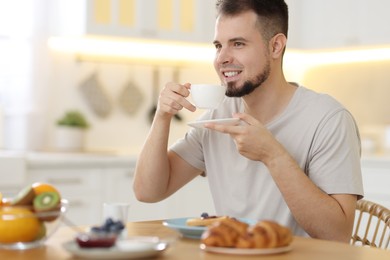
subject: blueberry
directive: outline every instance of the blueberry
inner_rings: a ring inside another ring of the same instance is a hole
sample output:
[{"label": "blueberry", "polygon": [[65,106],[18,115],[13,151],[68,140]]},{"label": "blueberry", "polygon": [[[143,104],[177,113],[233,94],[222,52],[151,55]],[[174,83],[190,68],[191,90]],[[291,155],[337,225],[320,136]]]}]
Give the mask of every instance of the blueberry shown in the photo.
[{"label": "blueberry", "polygon": [[91,228],[91,232],[96,233],[103,233],[104,231],[101,227],[95,226]]},{"label": "blueberry", "polygon": [[207,212],[204,212],[201,214],[201,218],[208,218],[209,216]]},{"label": "blueberry", "polygon": [[122,222],[118,222],[117,224],[116,222],[116,226],[118,230],[123,230],[125,227],[123,223]]},{"label": "blueberry", "polygon": [[111,218],[107,218],[104,224],[106,226],[111,226],[114,222],[115,221]]}]

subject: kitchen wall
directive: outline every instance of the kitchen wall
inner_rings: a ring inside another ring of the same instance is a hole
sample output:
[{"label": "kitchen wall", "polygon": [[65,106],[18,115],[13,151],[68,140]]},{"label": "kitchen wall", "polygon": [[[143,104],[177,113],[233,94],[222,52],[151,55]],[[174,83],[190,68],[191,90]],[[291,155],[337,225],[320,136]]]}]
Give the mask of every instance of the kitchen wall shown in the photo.
[{"label": "kitchen wall", "polygon": [[328,93],[334,96],[348,108],[354,114],[359,125],[390,124],[390,105],[389,101],[390,93],[390,61],[383,61],[379,62],[368,62],[358,63],[336,64],[316,67],[308,70],[303,79],[303,83],[318,91]]},{"label": "kitchen wall", "polygon": [[362,148],[369,149],[371,153],[389,153],[389,149],[388,144],[390,136],[386,135],[386,127],[390,125],[390,105],[389,101],[390,93],[390,60],[385,61],[335,64],[314,67],[307,71],[302,79],[302,83],[312,89],[332,95],[336,98],[352,112],[359,126],[364,144],[368,146]]},{"label": "kitchen wall", "polygon": [[[153,84],[153,66],[129,63],[91,62],[79,62],[73,54],[60,53],[47,50],[47,40],[56,24],[56,19],[69,1],[62,1],[63,6],[50,9],[50,4],[42,2],[38,17],[44,17],[35,27],[37,33],[34,37],[35,49],[32,89],[31,94],[34,106],[26,113],[20,116],[20,120],[15,116],[11,125],[5,117],[5,123],[12,127],[6,128],[8,136],[13,136],[19,147],[55,151],[55,123],[66,110],[77,109],[84,113],[91,124],[86,141],[87,151],[134,153],[139,151],[145,139],[150,126],[148,114],[153,104],[152,96]],[[388,83],[389,79],[388,69],[390,62],[350,63],[316,66],[309,69],[301,68],[302,63],[295,63],[300,59],[294,58],[285,62],[287,80],[297,81],[312,89],[331,94],[346,106],[354,115],[363,133],[382,140],[384,126],[390,123],[390,116],[387,112],[386,99],[389,95]],[[330,47],[341,44],[338,40],[349,43],[350,38],[375,40],[368,43],[386,43],[383,30],[370,30],[380,24],[386,24],[386,20],[377,20],[372,18],[385,19],[385,15],[378,15],[374,12],[363,12],[368,2],[360,0],[356,8],[366,15],[372,13],[375,17],[361,20],[354,11],[348,12],[341,8],[328,10],[329,14],[317,6],[325,5],[322,1],[291,1],[290,10],[296,16],[292,15],[289,46],[307,49],[305,36],[310,38],[312,48],[323,48],[325,43]],[[95,72],[112,105],[112,112],[105,118],[101,118],[93,112],[80,92],[79,85]],[[180,68],[179,81],[197,83],[202,82],[216,83],[218,81],[211,63],[184,66]],[[118,99],[123,89],[131,81],[139,90],[144,100],[133,115],[127,115],[119,106]],[[194,114],[182,111],[183,122],[173,121],[170,143],[182,136],[188,128],[186,122],[195,119],[201,111]],[[158,87],[162,88],[165,82],[173,80],[173,68],[165,64],[160,64],[161,75]],[[77,25],[69,27],[81,29],[76,22],[81,22],[85,11],[80,4],[75,4],[80,9],[68,8],[71,20]],[[330,22],[333,27],[327,22],[324,27],[310,26],[312,20],[321,25],[335,10],[340,18]],[[368,23],[365,27],[370,34],[359,34],[348,27],[364,28],[360,23]],[[345,29],[339,22],[341,18],[349,21]],[[346,32],[358,34],[342,40]],[[372,4],[373,8],[388,2],[382,0],[380,4]],[[327,42],[316,34],[320,34],[328,40]],[[352,2],[343,4],[349,7]],[[361,40],[362,45],[368,42]],[[50,14],[46,19],[45,13]],[[352,16],[344,19],[345,15]],[[380,8],[382,12],[387,8]]]},{"label": "kitchen wall", "polygon": [[[86,143],[88,150],[106,152],[137,153],[142,145],[150,126],[148,114],[153,104],[152,95],[154,66],[120,63],[109,63],[79,62],[71,55],[52,53],[52,63],[50,77],[50,103],[47,116],[47,124],[48,134],[46,140],[46,149],[53,149],[55,140],[55,122],[67,109],[78,109],[85,113],[92,126],[88,131]],[[390,95],[390,89],[388,85],[390,81],[388,70],[390,66],[390,60],[380,62],[369,62],[334,64],[313,67],[305,71],[298,70],[292,66],[286,66],[286,76],[288,80],[297,81],[309,88],[332,95],[348,108],[355,117],[362,133],[362,137],[374,137],[376,142],[382,142],[385,124],[390,124],[389,106],[387,100]],[[101,118],[92,111],[87,102],[81,94],[79,85],[95,72],[100,82],[111,102],[113,109],[107,118]],[[219,81],[211,64],[203,64],[179,68],[179,81],[196,83],[203,82],[214,83]],[[127,114],[119,107],[118,99],[122,90],[130,81],[141,91],[143,98],[143,102],[132,116]],[[186,122],[194,119],[202,112],[192,113],[184,111],[180,114],[183,118],[183,122],[173,121],[170,143],[183,135],[188,129]],[[158,86],[160,90],[166,82],[172,81],[175,68],[160,64],[160,78]]]},{"label": "kitchen wall", "polygon": [[[88,150],[93,151],[106,152],[137,153],[143,144],[150,126],[149,114],[154,104],[153,95],[153,72],[157,67],[160,72],[158,90],[162,89],[166,82],[173,81],[175,70],[178,69],[179,82],[204,83],[218,83],[218,79],[214,71],[212,64],[188,65],[184,67],[177,68],[162,64],[159,67],[126,63],[106,63],[88,61],[77,61],[72,54],[51,53],[51,61],[49,83],[50,94],[47,93],[49,104],[47,108],[47,127],[48,131],[44,149],[53,150],[55,145],[55,122],[66,110],[77,109],[84,112],[92,127],[87,132],[86,146]],[[95,73],[112,106],[112,110],[106,118],[99,117],[91,108],[80,90],[80,84],[94,73]],[[122,110],[118,100],[124,88],[130,83],[139,89],[143,101],[133,114],[129,114]],[[195,119],[202,111],[194,113],[183,111],[179,114],[184,118],[181,122],[174,120],[171,132],[171,142],[183,135],[188,128],[186,122]]]}]

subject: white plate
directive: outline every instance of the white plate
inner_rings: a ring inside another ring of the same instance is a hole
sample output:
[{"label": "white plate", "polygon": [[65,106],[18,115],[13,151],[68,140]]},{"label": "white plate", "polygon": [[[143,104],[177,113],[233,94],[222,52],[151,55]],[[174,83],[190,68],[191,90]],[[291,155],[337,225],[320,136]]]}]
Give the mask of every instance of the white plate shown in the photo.
[{"label": "white plate", "polygon": [[223,247],[210,247],[203,244],[201,244],[200,247],[203,250],[207,252],[224,254],[237,255],[264,255],[277,254],[284,253],[288,252],[292,250],[292,246],[291,245],[284,247],[274,248],[254,249],[231,248]]},{"label": "white plate", "polygon": [[212,123],[226,125],[237,125],[237,123],[241,120],[238,118],[223,118],[225,119],[220,119],[204,120],[188,122],[187,125],[197,128],[203,128],[205,123]]},{"label": "white plate", "polygon": [[108,259],[112,260],[121,259],[135,259],[151,257],[155,256],[161,253],[168,248],[168,243],[156,241],[156,237],[139,237],[135,238],[131,238],[124,240],[118,240],[116,245],[110,248],[81,248],[75,240],[69,241],[63,244],[63,247],[69,252],[75,256],[80,258],[91,259]]},{"label": "white plate", "polygon": [[[173,218],[175,219],[170,219],[163,221],[163,225],[176,230],[180,232],[183,236],[184,237],[194,239],[200,239],[202,234],[207,228],[208,227],[200,226],[188,226],[186,223],[188,218]],[[239,220],[243,222],[247,223],[251,225],[255,224],[256,222],[252,220],[240,218]]]}]

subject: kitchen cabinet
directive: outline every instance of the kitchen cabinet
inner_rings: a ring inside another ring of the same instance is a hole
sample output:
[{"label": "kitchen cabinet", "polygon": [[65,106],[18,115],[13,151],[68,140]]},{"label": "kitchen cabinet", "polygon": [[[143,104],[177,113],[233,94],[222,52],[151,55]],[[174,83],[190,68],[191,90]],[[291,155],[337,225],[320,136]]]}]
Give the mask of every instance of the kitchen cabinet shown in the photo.
[{"label": "kitchen cabinet", "polygon": [[203,212],[214,213],[214,206],[209,189],[207,179],[202,177],[198,177],[184,187],[168,198],[160,202],[154,203],[147,203],[139,202],[135,197],[132,188],[134,170],[134,166],[128,169],[109,169],[105,175],[105,181],[104,182],[107,189],[105,197],[105,201],[112,202],[130,202],[129,221],[137,221],[161,219],[195,216],[199,216]]},{"label": "kitchen cabinet", "polygon": [[103,202],[130,202],[129,221],[136,221],[193,216],[199,216],[203,211],[214,215],[214,208],[208,186],[207,178],[198,177],[170,197],[158,203],[142,203],[136,199],[132,188],[136,158],[131,156],[68,154],[32,153],[26,156],[26,177],[22,186],[36,182],[46,182],[54,185],[60,192],[62,197],[69,200],[69,209],[66,215],[70,221],[78,225],[90,225],[103,223]]},{"label": "kitchen cabinet", "polygon": [[[208,184],[207,178],[199,176],[183,187],[170,197],[159,203],[163,208],[158,219],[160,219],[200,216],[204,212],[208,212],[211,216],[215,214],[214,206],[209,189]],[[156,219],[152,214],[147,218],[152,219]]]},{"label": "kitchen cabinet", "polygon": [[35,182],[46,182],[54,185],[60,192],[63,198],[69,200],[69,208],[66,215],[71,222],[78,225],[85,225],[98,224],[102,222],[103,203],[111,198],[116,199],[115,195],[108,195],[110,190],[117,190],[125,193],[129,191],[130,183],[125,190],[123,180],[119,183],[114,182],[107,183],[108,176],[117,174],[119,172],[125,175],[129,170],[131,173],[136,161],[133,157],[109,155],[91,154],[43,153],[29,153],[26,157],[26,185]]},{"label": "kitchen cabinet", "polygon": [[390,24],[390,16],[387,14],[390,9],[390,1],[384,0],[374,0],[370,1],[362,0],[343,0],[345,1],[331,0],[326,1],[320,0],[303,0],[299,1],[291,0],[287,0],[290,11],[290,25],[289,48],[310,49],[353,47],[367,45],[373,45],[390,44],[390,27],[386,25]]},{"label": "kitchen cabinet", "polygon": [[87,0],[87,7],[86,28],[87,34],[155,39],[186,41],[211,42],[214,31],[215,12],[214,1],[204,0],[98,0]]},{"label": "kitchen cabinet", "polygon": [[0,191],[3,197],[11,197],[18,193],[23,186],[25,182],[26,177],[25,160],[24,156],[22,154],[6,153],[2,153],[2,155],[0,158]]},{"label": "kitchen cabinet", "polygon": [[390,209],[390,191],[389,187],[390,181],[390,158],[384,157],[368,157],[362,159],[362,171],[363,181],[365,193],[365,199],[373,201],[382,205]]}]

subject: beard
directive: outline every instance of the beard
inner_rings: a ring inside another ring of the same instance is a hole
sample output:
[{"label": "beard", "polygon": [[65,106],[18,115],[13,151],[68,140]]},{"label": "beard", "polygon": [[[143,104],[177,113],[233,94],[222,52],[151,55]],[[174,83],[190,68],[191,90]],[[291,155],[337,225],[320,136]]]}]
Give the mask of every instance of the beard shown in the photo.
[{"label": "beard", "polygon": [[254,80],[249,80],[245,81],[243,85],[241,87],[237,87],[235,82],[231,82],[227,83],[227,86],[225,95],[229,97],[241,97],[247,95],[251,93],[257,88],[261,86],[268,78],[270,74],[270,64],[271,63],[267,62],[262,72],[257,75]]}]

